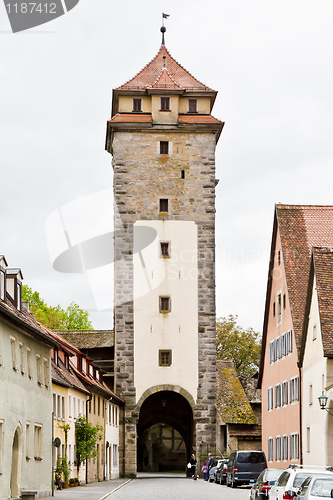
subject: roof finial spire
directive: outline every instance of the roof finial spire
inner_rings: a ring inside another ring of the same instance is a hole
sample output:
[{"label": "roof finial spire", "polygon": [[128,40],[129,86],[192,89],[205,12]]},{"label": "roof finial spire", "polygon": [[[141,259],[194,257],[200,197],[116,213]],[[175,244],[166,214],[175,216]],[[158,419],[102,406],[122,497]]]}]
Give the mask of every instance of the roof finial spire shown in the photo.
[{"label": "roof finial spire", "polygon": [[162,26],[160,30],[162,33],[162,46],[165,46],[165,38],[164,34],[166,31],[166,27],[164,25],[164,19],[167,19],[169,16],[169,14],[166,14],[162,12]]}]

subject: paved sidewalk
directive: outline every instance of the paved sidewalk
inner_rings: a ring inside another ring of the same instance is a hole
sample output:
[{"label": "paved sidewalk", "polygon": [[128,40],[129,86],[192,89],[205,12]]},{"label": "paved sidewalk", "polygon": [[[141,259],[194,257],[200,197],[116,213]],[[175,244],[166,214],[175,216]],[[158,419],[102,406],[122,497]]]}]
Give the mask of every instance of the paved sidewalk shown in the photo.
[{"label": "paved sidewalk", "polygon": [[82,486],[72,488],[68,487],[67,489],[59,490],[55,489],[54,494],[54,498],[57,500],[81,500],[85,499],[90,500],[105,500],[115,491],[130,481],[129,479],[120,478],[118,479],[114,479],[109,481],[105,481],[87,484],[83,484]]}]

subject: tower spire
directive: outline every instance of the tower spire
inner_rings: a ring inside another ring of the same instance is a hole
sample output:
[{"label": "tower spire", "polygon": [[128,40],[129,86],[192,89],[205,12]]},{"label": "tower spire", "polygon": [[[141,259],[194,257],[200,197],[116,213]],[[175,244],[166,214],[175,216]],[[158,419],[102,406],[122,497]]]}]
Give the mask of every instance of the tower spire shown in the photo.
[{"label": "tower spire", "polygon": [[166,31],[166,27],[164,25],[164,19],[167,19],[169,16],[169,14],[166,14],[162,12],[162,26],[160,30],[162,34],[162,46],[165,46],[165,37],[164,35]]}]

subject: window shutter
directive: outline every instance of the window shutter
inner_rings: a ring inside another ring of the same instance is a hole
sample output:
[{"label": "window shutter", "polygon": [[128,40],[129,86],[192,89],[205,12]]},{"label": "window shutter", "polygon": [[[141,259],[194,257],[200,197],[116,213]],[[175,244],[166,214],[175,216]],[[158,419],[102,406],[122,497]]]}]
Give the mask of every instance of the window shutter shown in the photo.
[{"label": "window shutter", "polygon": [[296,377],[295,380],[295,386],[296,384],[295,391],[295,400],[299,401],[299,377]]}]

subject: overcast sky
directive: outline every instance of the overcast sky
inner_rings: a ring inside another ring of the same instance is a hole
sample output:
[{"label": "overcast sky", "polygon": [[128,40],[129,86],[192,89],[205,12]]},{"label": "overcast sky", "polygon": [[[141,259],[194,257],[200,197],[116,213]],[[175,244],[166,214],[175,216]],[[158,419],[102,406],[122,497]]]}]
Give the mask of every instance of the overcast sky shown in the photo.
[{"label": "overcast sky", "polygon": [[[21,267],[25,283],[41,294],[48,304],[66,306],[72,301],[89,310],[94,328],[112,328],[112,311],[96,310],[96,295],[86,274],[60,273],[53,269],[45,228],[54,222],[54,214],[65,213],[68,207],[75,207],[77,218],[72,227],[85,228],[105,232],[112,229],[110,206],[103,211],[101,200],[106,200],[112,189],[111,157],[104,149],[106,122],[110,117],[111,90],[132,77],[157,54],[161,41],[161,11],[171,14],[167,22],[166,45],[173,57],[199,80],[218,91],[212,115],[226,122],[217,149],[217,208],[216,231],[217,257],[217,315],[238,314],[241,326],[262,329],[270,244],[275,203],[332,204],[333,157],[332,136],[333,106],[332,98],[333,86],[333,4],[332,0],[212,0],[165,0],[116,2],[111,0],[80,0],[79,4],[67,14],[49,23],[22,33],[12,34],[4,5],[0,4],[0,141],[1,167],[0,254],[4,254],[10,267]],[[105,289],[108,303],[112,305],[112,294]]]}]

